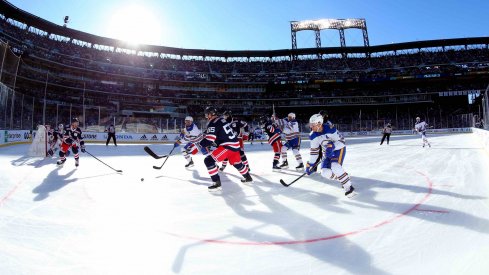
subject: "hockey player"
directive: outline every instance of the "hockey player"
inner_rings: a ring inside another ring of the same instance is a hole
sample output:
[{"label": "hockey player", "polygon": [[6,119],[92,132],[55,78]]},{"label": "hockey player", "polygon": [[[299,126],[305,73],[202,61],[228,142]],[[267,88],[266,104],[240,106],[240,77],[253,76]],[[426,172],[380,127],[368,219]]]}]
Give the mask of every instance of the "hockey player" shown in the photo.
[{"label": "hockey player", "polygon": [[299,125],[296,119],[295,113],[289,113],[287,118],[281,119],[276,118],[275,122],[282,130],[285,135],[285,139],[286,141],[282,147],[281,154],[283,162],[280,166],[281,169],[288,168],[287,150],[291,149],[298,163],[296,170],[304,170],[304,166],[300,152],[300,148],[301,140],[300,136]]},{"label": "hockey player", "polygon": [[[248,125],[245,121],[233,118],[231,111],[225,111],[223,114],[224,119],[229,123],[231,124],[231,127],[236,134],[237,134],[238,140],[240,147],[240,153],[242,164],[248,167],[248,170],[250,170],[248,161],[244,151],[244,143],[248,138],[249,134],[248,129]],[[220,166],[219,170],[222,171],[226,168],[228,162],[227,159],[222,162],[221,168]]]},{"label": "hockey player", "polygon": [[62,137],[64,130],[64,126],[63,124],[59,124],[57,129],[49,129],[48,132],[48,146],[49,144],[48,154],[50,157],[54,156],[54,152],[61,148],[62,141]]},{"label": "hockey player", "polygon": [[426,137],[426,129],[428,128],[428,124],[424,121],[421,121],[420,117],[416,117],[416,121],[414,127],[415,131],[421,135],[423,144],[422,147],[425,147],[426,143],[430,148],[431,146]]},{"label": "hockey player", "polygon": [[281,137],[281,132],[279,128],[270,118],[266,116],[262,116],[260,120],[261,126],[266,134],[268,135],[268,143],[272,146],[274,153],[274,157],[272,169],[276,172],[281,170],[282,169],[278,166],[282,148]]},{"label": "hockey player", "polygon": [[321,164],[321,175],[326,178],[331,179],[335,178],[340,182],[345,192],[345,196],[349,197],[353,196],[354,187],[352,186],[350,177],[344,170],[342,166],[346,152],[346,146],[341,136],[335,128],[327,124],[323,123],[323,116],[316,114],[311,117],[309,121],[312,132],[310,136],[311,143],[310,159],[306,166],[306,173],[309,175],[313,173],[312,168],[318,157],[319,148],[322,147],[323,151],[323,159]]},{"label": "hockey player", "polygon": [[203,135],[201,131],[193,121],[193,117],[187,116],[185,119],[185,127],[182,131],[178,140],[174,144],[174,148],[178,147],[181,143],[186,143],[181,149],[182,154],[187,161],[186,168],[194,167],[194,163],[191,156],[197,154],[200,149],[203,155],[207,155],[208,153],[207,149],[200,146],[200,142],[203,140]]},{"label": "hockey player", "polygon": [[78,167],[79,165],[79,158],[78,149],[80,148],[82,152],[85,152],[85,147],[84,142],[82,136],[82,132],[79,127],[79,122],[77,118],[73,118],[70,126],[65,127],[63,134],[61,148],[59,154],[60,159],[57,162],[58,165],[62,165],[66,160],[66,155],[70,148],[74,154],[75,162],[75,166]]},{"label": "hockey player", "polygon": [[240,151],[240,145],[236,134],[231,127],[230,123],[223,118],[218,116],[216,108],[212,107],[207,107],[204,113],[208,123],[204,138],[200,143],[202,147],[211,147],[214,143],[217,148],[203,160],[208,170],[208,172],[214,184],[208,187],[210,192],[221,191],[221,183],[216,162],[221,162],[227,159],[231,165],[235,167],[244,178],[240,181],[243,183],[252,183],[253,180],[248,171],[248,167],[242,163],[239,151]]},{"label": "hockey player", "polygon": [[[261,146],[262,144],[263,146],[263,141],[262,143],[261,139],[263,139],[263,129],[262,131],[261,127],[256,127],[253,132],[254,140],[260,140]],[[253,144],[251,141],[251,145]]]},{"label": "hockey player", "polygon": [[[329,116],[327,112],[324,110],[320,110],[319,113],[323,118],[323,123],[326,124],[331,127],[334,127],[333,123],[329,120]],[[322,149],[322,147],[319,147],[319,150],[318,155],[320,156],[314,164],[312,171],[315,172],[317,171],[318,164],[321,160],[321,156],[323,156]],[[309,134],[312,134],[312,130],[311,133]]]}]

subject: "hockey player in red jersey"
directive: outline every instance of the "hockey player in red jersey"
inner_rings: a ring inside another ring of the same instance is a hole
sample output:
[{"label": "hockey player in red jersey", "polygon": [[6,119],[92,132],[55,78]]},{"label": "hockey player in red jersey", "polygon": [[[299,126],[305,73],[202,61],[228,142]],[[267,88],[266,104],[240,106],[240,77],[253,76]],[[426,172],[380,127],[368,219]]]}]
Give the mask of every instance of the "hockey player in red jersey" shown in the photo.
[{"label": "hockey player in red jersey", "polygon": [[[233,118],[231,111],[226,111],[223,113],[223,117],[227,120],[226,121],[230,123],[233,130],[237,135],[239,144],[240,146],[240,154],[242,163],[249,168],[249,164],[246,156],[244,150],[244,141],[248,140],[249,133],[248,130],[248,125],[245,121]],[[227,165],[228,161],[224,160],[219,170],[223,171]]]},{"label": "hockey player in red jersey", "polygon": [[74,155],[75,161],[75,166],[78,167],[79,165],[79,158],[78,149],[80,148],[82,152],[85,152],[85,147],[84,142],[82,136],[82,132],[79,127],[79,122],[77,118],[73,118],[70,126],[68,126],[64,129],[61,147],[59,154],[60,159],[57,162],[58,165],[62,165],[66,161],[66,157],[67,153],[70,148]]},{"label": "hockey player in red jersey", "polygon": [[220,177],[218,174],[218,167],[215,162],[221,162],[228,159],[229,163],[235,167],[245,178],[240,181],[243,183],[252,183],[253,180],[249,173],[248,169],[249,168],[242,163],[239,151],[240,151],[240,147],[237,136],[231,127],[230,123],[223,118],[218,116],[216,108],[212,107],[207,107],[204,113],[208,123],[204,138],[200,143],[202,147],[209,147],[213,145],[217,147],[213,152],[204,159],[204,162],[208,170],[208,172],[214,184],[208,187],[209,191],[213,192],[222,190],[221,185]]}]

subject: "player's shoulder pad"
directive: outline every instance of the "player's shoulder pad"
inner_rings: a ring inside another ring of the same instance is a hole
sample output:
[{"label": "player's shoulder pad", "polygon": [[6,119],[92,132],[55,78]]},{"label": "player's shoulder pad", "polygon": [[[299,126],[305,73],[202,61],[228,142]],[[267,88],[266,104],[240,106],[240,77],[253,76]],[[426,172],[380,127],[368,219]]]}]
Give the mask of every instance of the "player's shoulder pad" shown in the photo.
[{"label": "player's shoulder pad", "polygon": [[323,129],[322,133],[325,134],[331,134],[336,132],[337,130],[334,126],[333,124],[323,124]]},{"label": "player's shoulder pad", "polygon": [[310,135],[309,136],[311,141],[317,137],[323,134],[319,132],[317,132],[311,131]]}]

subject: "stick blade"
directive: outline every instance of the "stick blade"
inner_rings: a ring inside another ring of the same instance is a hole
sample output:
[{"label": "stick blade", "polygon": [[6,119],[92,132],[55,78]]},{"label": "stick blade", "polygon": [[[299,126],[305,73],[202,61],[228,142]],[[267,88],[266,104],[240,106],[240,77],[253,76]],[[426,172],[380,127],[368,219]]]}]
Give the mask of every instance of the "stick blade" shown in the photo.
[{"label": "stick blade", "polygon": [[283,181],[281,178],[280,181],[280,182],[283,186],[288,187],[291,185],[284,182],[286,181]]},{"label": "stick blade", "polygon": [[162,168],[158,166],[153,166],[154,169],[158,169],[158,170]]},{"label": "stick blade", "polygon": [[157,159],[161,158],[153,152],[148,146],[146,146],[142,149],[144,149],[144,151],[154,158]]}]

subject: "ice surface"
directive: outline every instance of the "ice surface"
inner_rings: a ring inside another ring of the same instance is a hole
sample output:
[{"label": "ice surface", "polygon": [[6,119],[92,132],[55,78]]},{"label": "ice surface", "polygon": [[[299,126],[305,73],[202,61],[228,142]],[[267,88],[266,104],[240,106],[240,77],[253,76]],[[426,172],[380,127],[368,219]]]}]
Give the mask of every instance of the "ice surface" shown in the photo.
[{"label": "ice surface", "polygon": [[[380,138],[349,138],[344,166],[359,194],[353,199],[345,198],[338,182],[321,178],[319,174],[304,177],[289,187],[281,186],[279,179],[290,182],[302,173],[293,170],[297,163],[289,151],[289,169],[280,173],[272,172],[273,152],[268,144],[247,144],[246,149],[254,181],[253,187],[240,184],[241,175],[230,165],[221,175],[223,190],[221,195],[210,194],[206,189],[211,183],[201,155],[194,156],[195,167],[184,169],[185,159],[179,154],[172,156],[161,170],[152,169],[153,165],[161,165],[165,159],[155,160],[143,151],[144,144],[111,146],[87,144],[87,150],[111,166],[125,172],[118,174],[87,154],[81,154],[80,166],[76,169],[71,155],[61,169],[56,166],[56,159],[26,158],[28,144],[0,148],[0,274],[319,274],[489,274],[489,205],[488,197],[489,175],[489,153],[483,149],[472,134],[428,136],[433,148],[422,148],[420,136],[392,137],[390,146],[379,146]],[[148,145],[159,154],[167,154],[173,145]],[[303,141],[301,153],[305,161],[308,157],[308,141]]]}]

